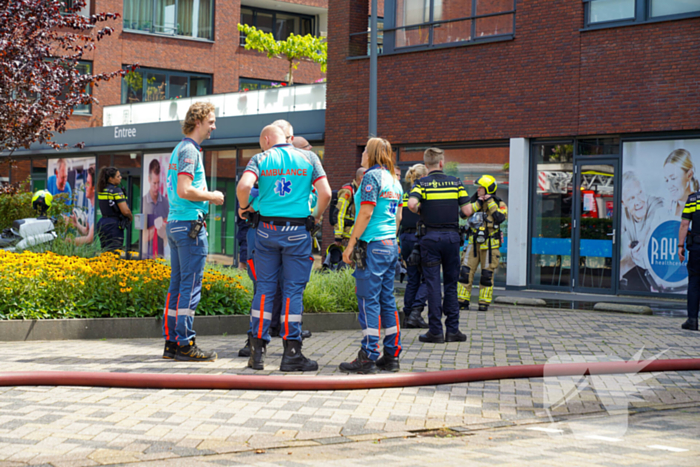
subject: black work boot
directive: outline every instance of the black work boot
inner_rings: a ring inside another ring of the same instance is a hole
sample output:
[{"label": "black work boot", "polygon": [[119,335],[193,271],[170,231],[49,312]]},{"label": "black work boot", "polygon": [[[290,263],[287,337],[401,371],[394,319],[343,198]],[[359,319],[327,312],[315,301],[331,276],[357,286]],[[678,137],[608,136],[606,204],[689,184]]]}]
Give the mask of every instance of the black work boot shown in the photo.
[{"label": "black work boot", "polygon": [[383,354],[375,363],[377,368],[382,371],[394,372],[398,372],[400,369],[399,361],[398,357],[393,356],[385,347]]},{"label": "black work boot", "polygon": [[470,308],[470,301],[462,300],[460,301],[459,302],[459,308],[465,310],[469,310]]},{"label": "black work boot", "polygon": [[370,360],[364,350],[360,350],[356,359],[351,362],[344,362],[339,365],[340,370],[347,373],[364,374],[375,374],[379,372],[376,364],[374,361]]},{"label": "black work boot", "polygon": [[478,311],[488,311],[489,304],[484,304],[480,303],[479,306]]},{"label": "black work boot", "polygon": [[193,340],[191,340],[188,345],[178,346],[176,351],[175,360],[182,361],[204,361],[202,362],[215,361],[217,358],[217,352],[207,352],[199,349]]},{"label": "black work boot", "polygon": [[301,341],[283,339],[284,351],[280,367],[280,371],[288,372],[293,371],[314,371],[318,370],[318,366],[317,362],[309,359],[303,355],[301,351],[302,345]]},{"label": "black work boot", "polygon": [[250,351],[250,357],[248,363],[248,367],[256,370],[260,370],[264,369],[264,363],[266,351],[266,342],[260,338],[256,338],[251,336],[249,339]]},{"label": "black work boot", "polygon": [[423,307],[416,307],[411,310],[409,316],[405,319],[405,323],[404,327],[408,329],[428,329],[429,327],[428,323],[425,322],[421,314],[423,310]]},{"label": "black work boot", "polygon": [[177,342],[173,341],[166,341],[162,358],[165,359],[174,359],[176,355],[177,351]]},{"label": "black work boot", "polygon": [[250,335],[249,333],[244,347],[239,350],[238,355],[240,357],[250,357],[251,353],[250,348]]},{"label": "black work boot", "polygon": [[694,319],[688,318],[685,323],[682,324],[682,328],[687,330],[698,331],[698,319]]}]

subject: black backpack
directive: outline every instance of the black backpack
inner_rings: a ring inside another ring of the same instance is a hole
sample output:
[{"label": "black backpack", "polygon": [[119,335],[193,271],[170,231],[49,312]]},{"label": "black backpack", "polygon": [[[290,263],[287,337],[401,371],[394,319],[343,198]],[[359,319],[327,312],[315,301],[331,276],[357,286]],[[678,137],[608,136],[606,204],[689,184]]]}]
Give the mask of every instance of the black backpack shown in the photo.
[{"label": "black backpack", "polygon": [[[337,207],[338,199],[338,190],[333,190],[331,200],[330,202],[329,219],[331,226],[335,226],[338,222],[338,217],[339,211]],[[341,189],[348,187],[350,191],[354,193],[354,191],[352,188],[352,184],[346,184],[341,187]],[[352,202],[353,197],[350,201]]]},{"label": "black backpack", "polygon": [[331,226],[335,226],[337,223],[339,211],[337,207],[338,197],[338,190],[333,190],[329,209],[329,221]]}]

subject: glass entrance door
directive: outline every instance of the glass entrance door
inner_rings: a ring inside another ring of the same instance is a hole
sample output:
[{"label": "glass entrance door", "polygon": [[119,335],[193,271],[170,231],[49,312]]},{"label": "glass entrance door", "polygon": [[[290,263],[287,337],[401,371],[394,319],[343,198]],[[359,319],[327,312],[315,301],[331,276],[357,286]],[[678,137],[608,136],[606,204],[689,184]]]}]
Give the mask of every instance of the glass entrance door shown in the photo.
[{"label": "glass entrance door", "polygon": [[619,163],[617,159],[598,159],[575,162],[574,177],[576,181],[574,233],[574,250],[573,285],[574,290],[598,293],[616,293],[617,265],[614,260],[617,250],[616,237],[617,229],[616,220],[619,198],[616,194],[616,180],[619,176]]}]

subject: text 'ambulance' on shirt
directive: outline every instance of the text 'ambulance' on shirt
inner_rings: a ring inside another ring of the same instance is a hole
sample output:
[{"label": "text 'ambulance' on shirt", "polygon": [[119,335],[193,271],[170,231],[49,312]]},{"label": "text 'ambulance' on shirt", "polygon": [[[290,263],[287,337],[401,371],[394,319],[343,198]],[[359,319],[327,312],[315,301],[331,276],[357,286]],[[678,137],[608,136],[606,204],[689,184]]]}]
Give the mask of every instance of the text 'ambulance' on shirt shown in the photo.
[{"label": "text 'ambulance' on shirt", "polygon": [[354,196],[355,205],[360,207],[356,209],[355,223],[363,204],[371,204],[375,206],[369,224],[359,239],[366,242],[377,241],[396,238],[396,213],[402,206],[403,189],[395,177],[384,168],[379,166],[374,166],[365,172],[360,186]]},{"label": "text 'ambulance' on shirt", "polygon": [[279,144],[262,153],[256,154],[249,162],[245,170],[255,175],[258,180],[259,196],[259,213],[264,217],[306,218],[310,215],[309,198],[313,188],[313,184],[326,176],[325,172],[318,157],[315,153],[295,148],[290,144]]}]

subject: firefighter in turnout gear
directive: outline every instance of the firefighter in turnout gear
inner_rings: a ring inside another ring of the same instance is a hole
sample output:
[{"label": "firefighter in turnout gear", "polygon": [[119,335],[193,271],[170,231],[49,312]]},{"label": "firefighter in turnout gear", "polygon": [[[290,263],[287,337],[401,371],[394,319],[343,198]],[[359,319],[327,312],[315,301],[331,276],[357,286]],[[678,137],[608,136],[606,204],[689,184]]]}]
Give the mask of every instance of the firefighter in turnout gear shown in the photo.
[{"label": "firefighter in turnout gear", "polygon": [[507,206],[501,199],[495,196],[497,185],[495,178],[490,175],[484,175],[476,181],[477,193],[471,197],[468,238],[469,243],[463,254],[459,279],[458,296],[463,308],[468,309],[471,296],[474,274],[481,263],[481,275],[479,297],[479,311],[487,311],[492,300],[493,288],[493,278],[500,261],[500,248],[502,240],[502,233],[500,227],[507,217]]}]

